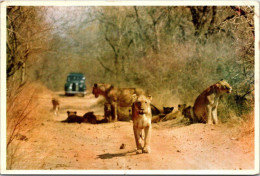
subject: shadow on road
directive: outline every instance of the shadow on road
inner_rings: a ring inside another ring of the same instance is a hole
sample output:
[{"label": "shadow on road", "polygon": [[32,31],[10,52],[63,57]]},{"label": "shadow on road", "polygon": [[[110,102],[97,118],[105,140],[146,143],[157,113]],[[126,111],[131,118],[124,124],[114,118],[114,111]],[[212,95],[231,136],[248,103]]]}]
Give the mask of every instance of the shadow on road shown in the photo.
[{"label": "shadow on road", "polygon": [[110,159],[115,157],[119,157],[126,156],[128,154],[135,152],[135,150],[131,150],[133,151],[129,151],[121,153],[113,153],[115,154],[107,153],[99,155],[98,156],[97,154],[98,158],[103,159]]},{"label": "shadow on road", "polygon": [[187,118],[183,118],[179,119],[179,118],[177,119],[169,120],[161,123],[161,127],[168,128],[177,128],[184,127],[188,126],[192,124]]},{"label": "shadow on road", "polygon": [[59,93],[58,96],[62,97],[66,97],[65,93]]}]

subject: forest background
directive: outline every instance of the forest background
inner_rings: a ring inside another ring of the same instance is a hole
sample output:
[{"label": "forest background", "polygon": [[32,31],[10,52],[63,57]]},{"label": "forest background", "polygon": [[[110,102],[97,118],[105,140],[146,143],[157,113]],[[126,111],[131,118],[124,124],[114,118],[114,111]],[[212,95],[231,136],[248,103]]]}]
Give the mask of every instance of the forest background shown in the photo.
[{"label": "forest background", "polygon": [[23,86],[32,82],[39,82],[54,91],[60,91],[64,89],[66,77],[70,72],[82,72],[86,77],[88,92],[94,83],[109,83],[119,87],[137,87],[145,89],[154,97],[154,104],[161,106],[170,106],[175,102],[184,103],[192,105],[195,99],[204,89],[224,78],[233,88],[233,94],[221,100],[219,113],[224,114],[222,122],[234,116],[241,117],[254,110],[254,45],[255,41],[254,20],[254,6],[146,6],[80,7],[8,6],[7,11],[7,101],[11,102]]}]

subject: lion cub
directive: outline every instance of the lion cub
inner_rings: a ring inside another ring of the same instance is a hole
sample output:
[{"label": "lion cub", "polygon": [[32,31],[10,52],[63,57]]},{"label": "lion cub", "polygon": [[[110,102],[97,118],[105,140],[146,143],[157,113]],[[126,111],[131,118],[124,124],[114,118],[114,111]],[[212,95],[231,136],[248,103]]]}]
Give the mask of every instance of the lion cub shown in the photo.
[{"label": "lion cub", "polygon": [[197,123],[198,122],[194,115],[193,111],[193,107],[191,106],[186,107],[185,109],[183,109],[182,113],[186,119],[187,117],[191,122],[192,123]]},{"label": "lion cub", "polygon": [[106,119],[98,120],[96,115],[92,111],[90,112],[85,113],[83,116],[78,116],[76,110],[75,112],[67,111],[68,116],[66,120],[61,121],[61,122],[74,123],[86,123],[95,124],[108,123],[108,119]]},{"label": "lion cub", "polygon": [[172,112],[168,114],[163,118],[162,117],[162,121],[166,121],[178,118],[181,118],[182,116],[182,111],[185,109],[186,105],[187,104],[179,104],[178,107],[178,111],[174,112]]},{"label": "lion cub", "polygon": [[[158,114],[154,115],[153,110],[153,109],[152,110],[152,123],[157,123],[161,121],[165,118],[165,116],[171,113],[172,113],[172,112],[174,108],[175,107],[163,107],[163,112],[161,112]],[[152,103],[151,105],[151,109],[152,107],[153,108]]]},{"label": "lion cub", "polygon": [[[143,95],[138,96],[135,94],[133,94],[132,114],[133,125],[134,135],[136,143],[137,149],[136,153],[138,154],[143,153],[149,153],[151,152],[150,145],[151,133],[152,127],[151,123],[152,117],[151,107],[150,105],[152,98],[151,96],[147,96]],[[144,130],[144,147],[142,147],[142,136]]]},{"label": "lion cub", "polygon": [[165,115],[171,113],[173,111],[174,107],[163,107],[163,112]]},{"label": "lion cub", "polygon": [[66,120],[60,121],[62,122],[73,123],[77,122],[78,123],[86,122],[86,119],[81,116],[78,116],[76,110],[75,112],[67,111],[68,116]]},{"label": "lion cub", "polygon": [[52,98],[52,102],[54,114],[57,115],[58,115],[59,108],[60,104],[59,100],[56,98]]}]

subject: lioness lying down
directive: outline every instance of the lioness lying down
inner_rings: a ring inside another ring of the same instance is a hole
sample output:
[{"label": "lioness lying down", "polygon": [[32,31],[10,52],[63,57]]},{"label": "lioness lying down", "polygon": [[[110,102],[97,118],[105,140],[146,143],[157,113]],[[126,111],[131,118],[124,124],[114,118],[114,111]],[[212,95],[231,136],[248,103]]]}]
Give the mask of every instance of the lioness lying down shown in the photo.
[{"label": "lioness lying down", "polygon": [[232,89],[232,87],[224,80],[222,80],[212,85],[205,90],[199,95],[195,101],[192,112],[194,113],[192,117],[194,122],[198,122],[212,124],[212,123],[216,124],[218,123],[217,112],[218,103],[220,96],[224,94],[225,93],[231,93]]},{"label": "lioness lying down", "polygon": [[186,107],[185,109],[183,109],[182,113],[184,117],[189,119],[191,123],[197,122],[197,120],[194,115],[193,108],[192,106],[190,106]]},{"label": "lioness lying down", "polygon": [[82,116],[78,116],[76,110],[75,112],[67,111],[68,116],[66,120],[61,121],[61,122],[74,123],[89,123],[94,124],[107,123],[108,121],[107,119],[97,120],[97,118],[94,114],[94,112],[88,112],[83,115],[83,118]]},{"label": "lioness lying down", "polygon": [[154,114],[153,107],[151,103],[152,113],[152,123],[157,123],[161,121],[161,120],[165,118],[165,116],[166,116],[171,113],[172,113],[172,112],[174,108],[175,107],[163,107],[163,111],[162,112],[156,108],[159,112],[159,113]]},{"label": "lioness lying down", "polygon": [[87,122],[87,119],[83,118],[82,116],[78,116],[76,111],[72,112],[71,111],[67,111],[68,116],[66,120],[61,121],[61,122],[74,123],[80,123]]},{"label": "lioness lying down", "polygon": [[[150,105],[152,98],[151,96],[145,97],[147,96],[143,95],[137,96],[135,93],[133,96],[134,103],[133,101],[132,109],[132,113],[133,127],[135,140],[137,149],[136,153],[138,154],[143,153],[149,153],[151,152],[150,145],[151,133],[152,127],[151,123],[152,117],[151,107]],[[142,145],[142,135],[144,131],[144,148]]]},{"label": "lioness lying down", "polygon": [[163,107],[163,112],[165,115],[171,113],[173,111],[174,107]]},{"label": "lioness lying down", "polygon": [[166,114],[166,115],[163,119],[162,117],[162,121],[166,121],[179,118],[182,118],[183,115],[182,114],[183,111],[186,106],[186,104],[179,104],[178,107],[178,111],[172,112],[168,114]]}]

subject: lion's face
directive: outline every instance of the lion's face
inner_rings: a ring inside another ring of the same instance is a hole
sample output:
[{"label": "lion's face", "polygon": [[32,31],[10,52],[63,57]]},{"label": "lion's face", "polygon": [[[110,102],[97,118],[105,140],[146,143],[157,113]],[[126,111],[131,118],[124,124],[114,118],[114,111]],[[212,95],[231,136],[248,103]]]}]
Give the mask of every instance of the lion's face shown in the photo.
[{"label": "lion's face", "polygon": [[151,96],[147,96],[147,97],[144,95],[138,96],[138,98],[136,94],[134,94],[133,97],[134,102],[133,105],[135,107],[135,111],[137,111],[139,115],[143,115],[146,114],[151,113],[150,110],[151,112],[150,108],[150,105],[152,98]]},{"label": "lion's face", "polygon": [[191,106],[187,106],[189,107],[184,108],[182,112],[182,115],[183,113],[184,117],[188,117],[186,118],[191,117],[191,111],[192,107]]},{"label": "lion's face", "polygon": [[186,106],[186,104],[179,104],[178,107],[178,111],[182,112],[183,110]]},{"label": "lion's face", "polygon": [[216,85],[217,89],[220,93],[231,93],[232,89],[232,87],[224,80],[219,81]]},{"label": "lion's face", "polygon": [[93,95],[94,93],[95,97],[95,98],[99,98],[98,97],[100,93],[100,90],[97,84],[94,84],[92,92]]},{"label": "lion's face", "polygon": [[113,86],[109,84],[95,83],[93,87],[92,94],[94,94],[96,99],[97,98],[98,98],[100,94],[105,96],[106,93],[104,93],[108,90],[113,88]]},{"label": "lion's face", "polygon": [[77,114],[76,110],[75,112],[69,111],[67,111],[68,117],[74,115],[75,115]]}]

